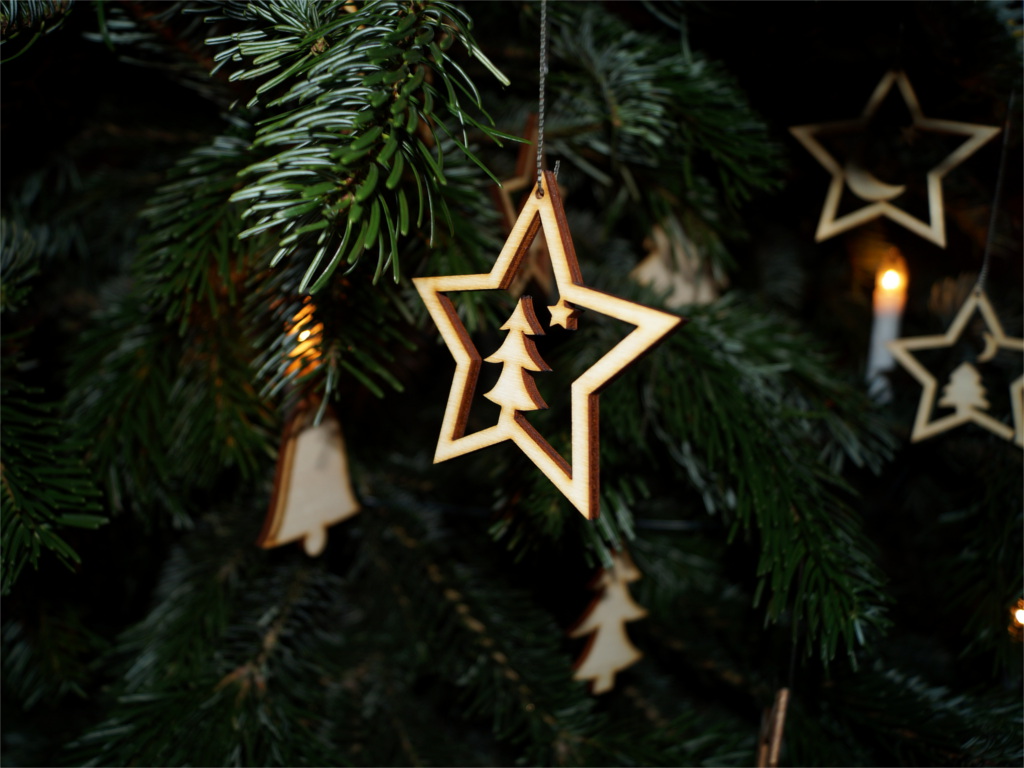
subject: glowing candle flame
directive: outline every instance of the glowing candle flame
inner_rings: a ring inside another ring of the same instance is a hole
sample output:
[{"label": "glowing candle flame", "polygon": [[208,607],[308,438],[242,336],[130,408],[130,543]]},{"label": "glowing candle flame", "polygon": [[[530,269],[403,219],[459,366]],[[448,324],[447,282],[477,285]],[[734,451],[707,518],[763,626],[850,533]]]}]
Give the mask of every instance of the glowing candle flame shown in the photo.
[{"label": "glowing candle flame", "polygon": [[299,342],[305,341],[309,338],[311,334],[311,330],[304,330],[299,333],[298,338]]},{"label": "glowing candle flame", "polygon": [[1017,608],[1014,612],[1014,619],[1017,624],[1024,626],[1024,608]]},{"label": "glowing candle flame", "polygon": [[902,277],[899,272],[893,269],[887,269],[882,275],[880,281],[881,287],[887,290],[896,290],[902,285]]}]

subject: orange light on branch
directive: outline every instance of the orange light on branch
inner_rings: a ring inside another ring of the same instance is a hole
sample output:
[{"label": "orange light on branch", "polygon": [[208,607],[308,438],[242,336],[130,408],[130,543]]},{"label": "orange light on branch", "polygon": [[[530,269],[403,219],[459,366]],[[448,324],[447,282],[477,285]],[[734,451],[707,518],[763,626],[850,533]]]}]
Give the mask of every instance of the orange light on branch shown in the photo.
[{"label": "orange light on branch", "polygon": [[1011,620],[1007,628],[1012,639],[1016,642],[1021,642],[1024,637],[1024,599],[1019,599],[1014,607],[1010,608]]},{"label": "orange light on branch", "polygon": [[894,359],[886,344],[899,337],[902,314],[905,306],[908,277],[906,263],[895,247],[891,247],[877,269],[873,297],[873,321],[866,375],[870,394],[883,403],[891,397],[888,381],[882,373],[894,367]]},{"label": "orange light on branch", "polygon": [[294,347],[289,353],[289,357],[294,358],[294,362],[289,365],[287,372],[291,373],[300,369],[300,375],[304,375],[316,369],[321,361],[320,342],[322,338],[323,328],[322,323],[317,323],[314,318],[315,306],[307,298],[305,304],[292,319],[288,331],[289,335],[294,336],[297,342]]}]

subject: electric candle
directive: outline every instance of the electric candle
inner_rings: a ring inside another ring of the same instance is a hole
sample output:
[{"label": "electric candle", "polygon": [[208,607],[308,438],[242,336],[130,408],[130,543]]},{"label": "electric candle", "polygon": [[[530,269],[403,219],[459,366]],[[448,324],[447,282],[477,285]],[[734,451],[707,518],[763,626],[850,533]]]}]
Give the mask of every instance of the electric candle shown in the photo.
[{"label": "electric candle", "polygon": [[902,314],[906,300],[907,271],[905,261],[900,256],[890,256],[877,271],[873,302],[874,313],[866,376],[870,394],[880,402],[887,402],[891,397],[890,385],[883,373],[893,367],[894,359],[886,347],[886,343],[899,337]]}]

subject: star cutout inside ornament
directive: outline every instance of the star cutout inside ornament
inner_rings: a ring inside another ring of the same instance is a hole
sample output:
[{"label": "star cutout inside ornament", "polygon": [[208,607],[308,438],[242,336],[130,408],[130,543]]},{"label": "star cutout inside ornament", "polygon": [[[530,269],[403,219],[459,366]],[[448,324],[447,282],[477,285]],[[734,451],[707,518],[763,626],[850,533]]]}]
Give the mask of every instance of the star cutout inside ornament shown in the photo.
[{"label": "star cutout inside ornament", "polygon": [[[531,112],[524,128],[523,138],[527,140],[519,149],[514,177],[501,181],[500,186],[492,189],[492,193],[507,230],[511,232],[517,219],[518,206],[513,203],[512,194],[534,189],[536,181],[535,150],[538,131],[538,115]],[[544,238],[537,238],[530,246],[519,271],[509,288],[512,297],[520,297],[532,278],[546,296],[554,296],[555,282],[551,262]]]},{"label": "star cutout inside ornament", "polygon": [[969,362],[964,362],[953,371],[938,404],[942,408],[954,408],[953,413],[932,420],[938,386],[935,376],[914,357],[913,351],[952,347],[956,344],[975,311],[979,312],[988,330],[984,332],[985,348],[976,360],[981,363],[991,360],[1000,348],[1024,353],[1024,339],[1007,337],[984,291],[975,289],[961,308],[945,334],[893,340],[886,345],[894,357],[922,386],[922,392],[911,436],[912,443],[923,440],[968,422],[972,422],[1024,448],[1024,374],[1010,384],[1010,396],[1014,427],[1010,427],[984,413],[988,406],[978,369]]},{"label": "star cutout inside ornament", "polygon": [[[540,189],[542,196],[530,194],[490,273],[416,278],[412,280],[457,364],[433,462],[440,462],[511,439],[588,520],[599,513],[599,392],[615,377],[678,326],[683,318],[600,292],[584,285],[553,173],[545,171]],[[571,464],[558,454],[521,412],[538,407],[535,399],[521,397],[530,371],[543,370],[527,337],[539,333],[531,317],[532,310],[521,301],[516,313],[503,327],[509,331],[502,348],[491,357],[504,363],[502,375],[507,385],[495,401],[503,405],[497,425],[466,435],[466,426],[483,357],[473,343],[451,300],[444,294],[449,292],[508,289],[532,241],[542,229],[546,238],[560,298],[557,306],[589,309],[636,326],[571,384]],[[517,364],[523,380],[511,375],[509,366]]]},{"label": "star cutout inside ornament", "polygon": [[577,326],[577,322],[578,310],[566,303],[565,299],[561,298],[556,304],[548,307],[550,314],[550,327],[560,326],[568,330],[576,330]]},{"label": "star cutout inside ornament", "polygon": [[[860,117],[848,120],[790,127],[790,132],[832,176],[815,236],[816,241],[820,242],[880,217],[885,217],[943,248],[946,244],[942,184],[942,178],[1000,132],[1000,128],[950,120],[927,118],[923,114],[915,93],[905,73],[891,71],[885,74],[873,93]],[[818,140],[820,134],[855,132],[864,130],[894,85],[898,88],[912,117],[911,132],[927,131],[968,137],[962,144],[926,174],[929,222],[922,221],[891,202],[905,192],[906,186],[887,184],[854,163],[840,164]],[[842,216],[837,215],[844,186],[848,187],[853,194],[869,204]]]}]

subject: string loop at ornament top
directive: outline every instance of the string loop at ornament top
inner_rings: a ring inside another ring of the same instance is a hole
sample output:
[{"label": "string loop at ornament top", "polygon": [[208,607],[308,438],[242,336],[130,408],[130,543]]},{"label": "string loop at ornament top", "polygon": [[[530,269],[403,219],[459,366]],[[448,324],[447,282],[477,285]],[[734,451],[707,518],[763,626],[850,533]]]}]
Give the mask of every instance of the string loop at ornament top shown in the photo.
[{"label": "string loop at ornament top", "polygon": [[986,235],[983,257],[983,261],[974,290],[975,294],[983,291],[990,263],[990,255],[998,212],[998,206],[1001,195],[1006,159],[1008,139],[1016,90],[1014,87],[1010,93],[1007,104],[1006,114],[1002,131],[1002,143],[991,207],[988,228]]},{"label": "string loop at ornament top", "polygon": [[543,149],[545,118],[545,96],[546,76],[548,68],[547,33],[547,0],[541,0],[540,58],[539,67],[539,101],[537,135],[537,184],[536,195],[538,199],[544,197],[543,178]]}]

